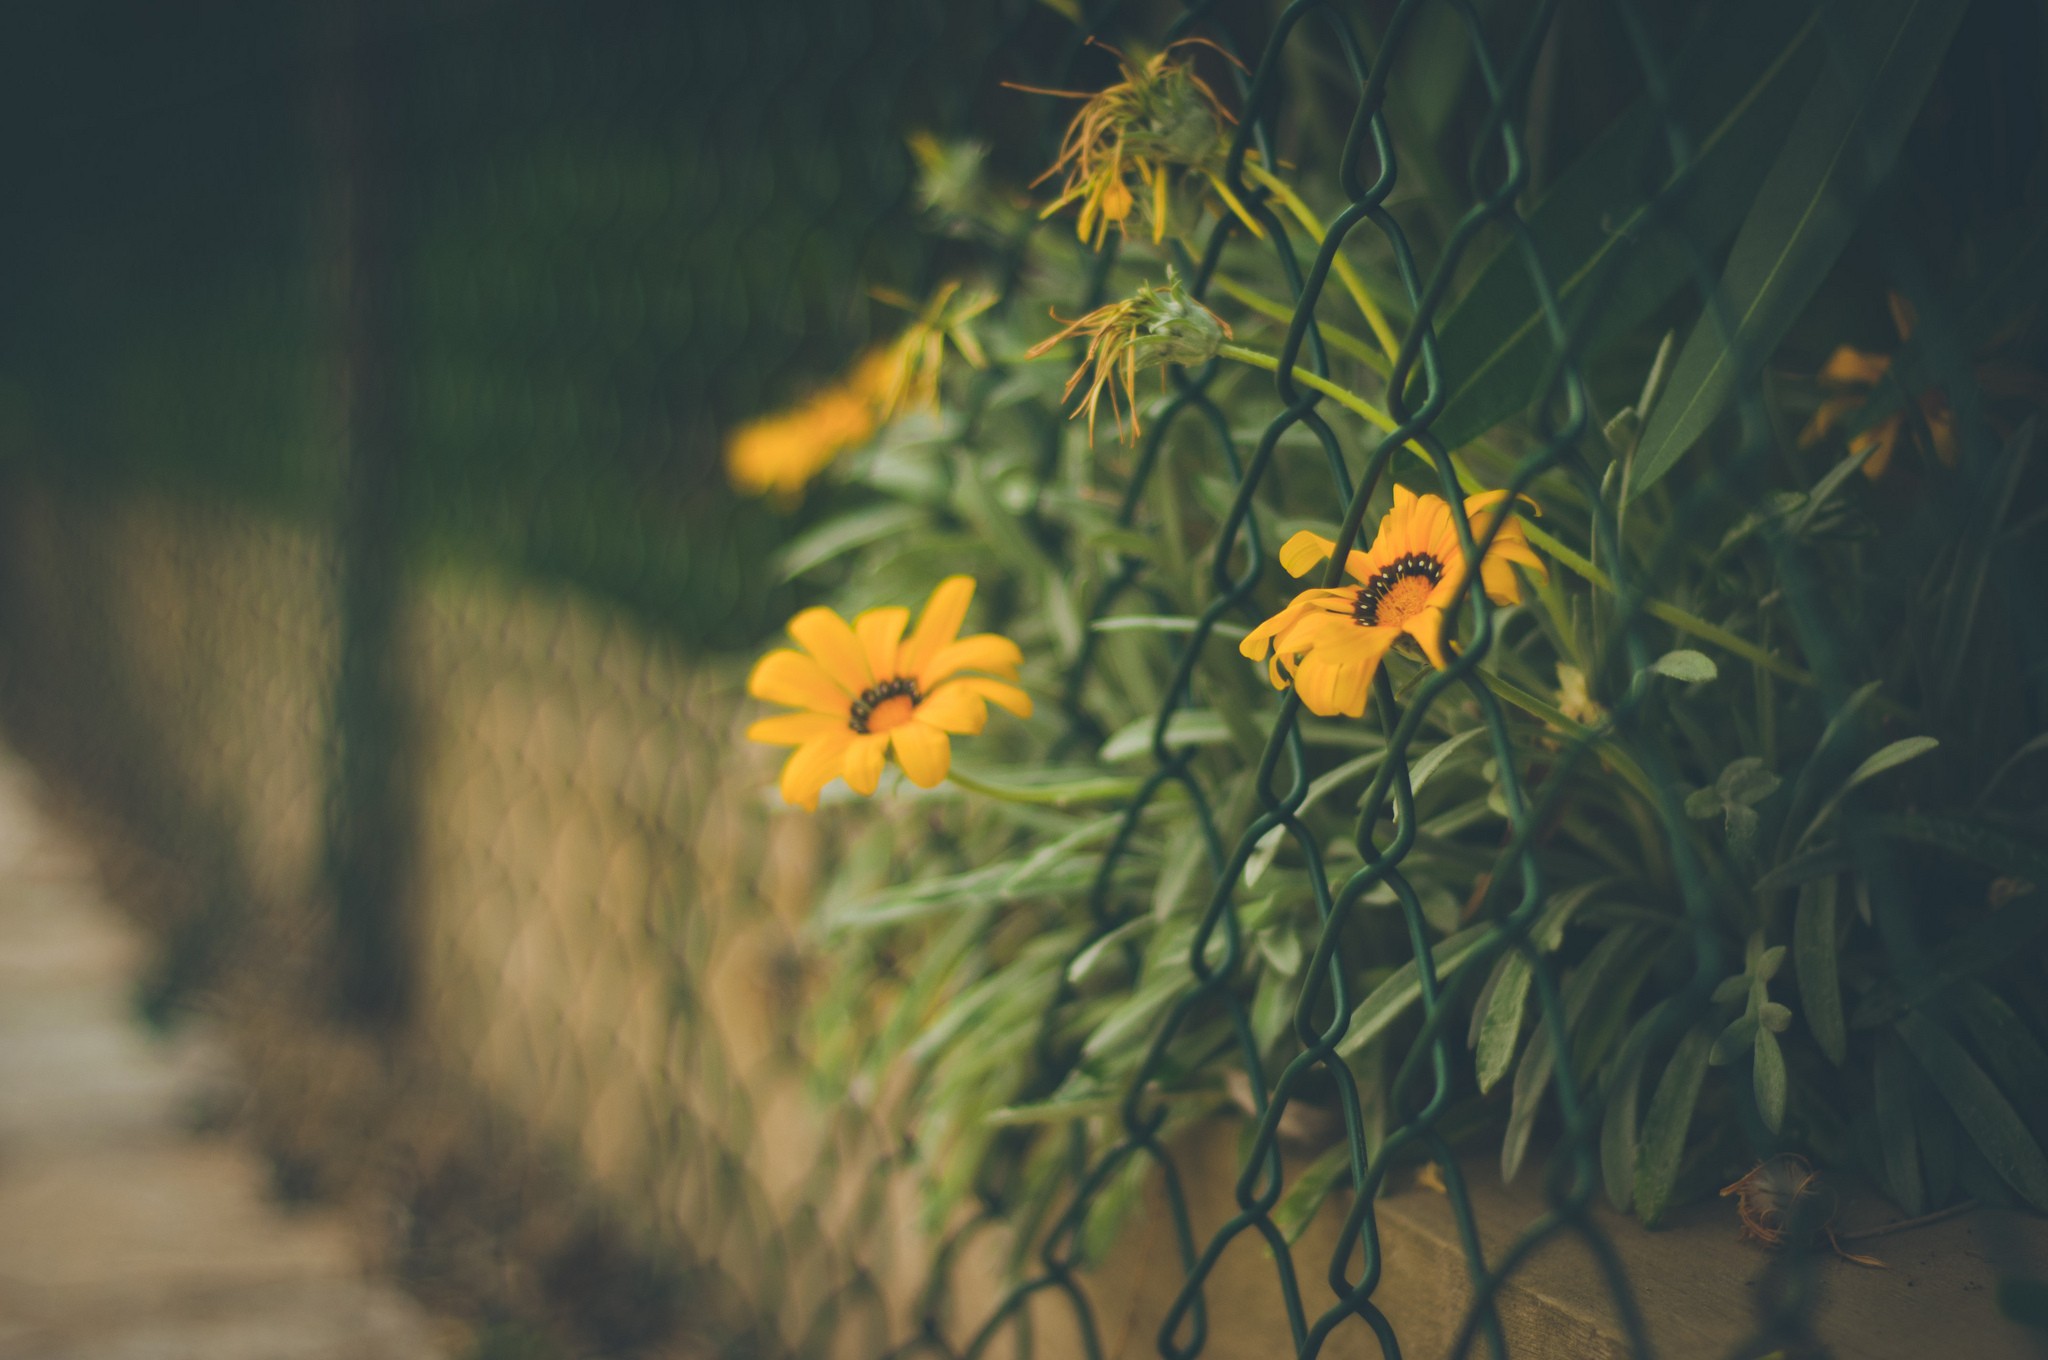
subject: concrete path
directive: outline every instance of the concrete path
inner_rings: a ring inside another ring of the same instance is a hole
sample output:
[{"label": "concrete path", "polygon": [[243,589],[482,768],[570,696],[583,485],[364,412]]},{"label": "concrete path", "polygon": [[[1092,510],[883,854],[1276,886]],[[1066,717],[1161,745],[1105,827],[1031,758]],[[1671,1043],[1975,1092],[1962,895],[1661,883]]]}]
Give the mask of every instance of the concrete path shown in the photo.
[{"label": "concrete path", "polygon": [[315,1212],[285,1212],[265,1197],[266,1171],[259,1158],[236,1142],[189,1132],[202,1093],[225,1071],[225,1056],[203,1037],[188,1035],[168,1042],[148,1034],[132,1017],[131,986],[147,953],[137,933],[103,900],[87,857],[38,811],[32,775],[13,756],[0,751],[0,1360],[437,1360],[425,1316],[395,1285],[363,1278],[349,1234],[339,1218]]}]

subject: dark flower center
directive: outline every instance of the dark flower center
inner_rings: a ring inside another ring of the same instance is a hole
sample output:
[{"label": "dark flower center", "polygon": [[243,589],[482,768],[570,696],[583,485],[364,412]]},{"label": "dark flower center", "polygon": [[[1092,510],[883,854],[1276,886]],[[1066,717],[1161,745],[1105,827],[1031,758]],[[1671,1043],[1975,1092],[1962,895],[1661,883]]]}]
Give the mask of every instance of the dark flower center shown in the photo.
[{"label": "dark flower center", "polygon": [[[1442,581],[1446,564],[1429,553],[1411,552],[1380,569],[1360,588],[1354,610],[1356,621],[1365,626],[1396,626],[1420,610],[1429,590]],[[1391,602],[1393,617],[1381,619],[1382,608]],[[1426,585],[1408,585],[1409,582],[1426,582]]]},{"label": "dark flower center", "polygon": [[865,690],[851,706],[849,713],[849,725],[853,731],[864,734],[869,732],[869,722],[878,707],[891,700],[908,698],[912,708],[920,701],[915,680],[908,678],[900,677],[881,682]]}]

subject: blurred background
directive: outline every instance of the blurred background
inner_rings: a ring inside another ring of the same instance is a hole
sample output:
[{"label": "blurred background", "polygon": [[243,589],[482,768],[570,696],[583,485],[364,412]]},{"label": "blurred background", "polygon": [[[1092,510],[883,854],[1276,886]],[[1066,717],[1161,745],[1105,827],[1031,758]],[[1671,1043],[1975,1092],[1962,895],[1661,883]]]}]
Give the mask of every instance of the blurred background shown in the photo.
[{"label": "blurred background", "polygon": [[910,223],[911,130],[986,127],[1024,97],[1000,91],[1073,31],[1042,5],[803,0],[795,5],[477,0],[280,5],[242,0],[86,0],[11,8],[0,26],[10,205],[0,217],[0,663],[7,730],[124,908],[146,926],[139,1006],[168,1035],[202,1025],[222,1036],[239,1075],[178,1117],[254,1134],[274,1201],[348,1207],[378,1261],[428,1304],[450,1355],[781,1353],[833,1329],[877,1287],[841,1249],[831,1206],[790,1186],[826,1156],[787,1118],[767,1159],[758,1140],[783,1069],[776,986],[795,986],[789,925],[804,889],[806,845],[763,843],[763,767],[733,746],[737,657],[784,616],[769,553],[804,521],[727,490],[720,433],[839,369],[877,322],[868,283],[923,293],[931,248]]}]

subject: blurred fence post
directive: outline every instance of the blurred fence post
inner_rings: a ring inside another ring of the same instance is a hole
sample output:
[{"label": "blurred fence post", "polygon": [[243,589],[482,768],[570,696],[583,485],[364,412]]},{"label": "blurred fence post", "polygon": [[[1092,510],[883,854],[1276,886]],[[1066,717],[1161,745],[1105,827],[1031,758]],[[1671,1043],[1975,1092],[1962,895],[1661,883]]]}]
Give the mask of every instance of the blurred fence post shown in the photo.
[{"label": "blurred fence post", "polygon": [[393,652],[403,553],[403,417],[396,362],[398,87],[397,54],[380,0],[354,0],[335,9],[324,115],[336,175],[335,210],[342,391],[341,494],[336,516],[339,624],[324,871],[336,939],[335,999],[345,1017],[373,1026],[395,1023],[406,1014],[410,980],[401,894],[411,829],[405,781],[403,714]]}]

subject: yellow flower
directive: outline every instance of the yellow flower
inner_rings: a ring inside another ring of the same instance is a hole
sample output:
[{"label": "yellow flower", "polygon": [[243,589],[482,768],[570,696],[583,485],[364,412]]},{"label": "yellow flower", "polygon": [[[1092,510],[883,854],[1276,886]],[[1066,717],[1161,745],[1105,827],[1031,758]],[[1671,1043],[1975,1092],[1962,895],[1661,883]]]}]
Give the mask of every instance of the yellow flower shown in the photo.
[{"label": "yellow flower", "polygon": [[1229,154],[1227,127],[1235,121],[1210,86],[1186,63],[1172,59],[1173,48],[1195,43],[1216,48],[1205,39],[1182,39],[1140,65],[1113,48],[1097,43],[1116,56],[1124,79],[1092,94],[1009,84],[1009,88],[1085,101],[1066,131],[1058,157],[1034,185],[1064,170],[1066,178],[1057,197],[1040,215],[1047,218],[1078,202],[1077,237],[1099,249],[1113,224],[1121,234],[1132,211],[1142,204],[1148,213],[1154,243],[1163,239],[1168,213],[1169,174],[1175,167],[1201,175],[1256,237],[1264,234],[1217,172]]},{"label": "yellow flower", "polygon": [[[1359,584],[1307,590],[1258,627],[1240,645],[1245,657],[1266,661],[1274,688],[1285,688],[1290,678],[1305,707],[1320,716],[1362,716],[1373,679],[1386,651],[1403,636],[1412,637],[1434,666],[1446,666],[1447,611],[1457,600],[1469,574],[1447,503],[1435,495],[1418,496],[1397,484],[1392,509],[1383,517],[1370,550],[1349,552],[1345,570]],[[1510,516],[1493,538],[1480,565],[1481,586],[1496,604],[1517,603],[1521,594],[1513,563],[1546,575],[1546,568],[1529,547],[1518,519]],[[1303,530],[1283,545],[1278,558],[1289,574],[1300,577],[1335,552],[1333,541]],[[1468,497],[1464,504],[1474,540],[1483,540],[1505,508],[1505,490]]]},{"label": "yellow flower", "polygon": [[[1863,408],[1890,371],[1894,356],[1839,346],[1819,372],[1820,383],[1833,393],[1823,401],[1799,437],[1799,446],[1808,447],[1827,436],[1838,424]],[[1851,437],[1848,448],[1852,455],[1867,455],[1860,468],[1868,478],[1880,478],[1888,467],[1905,425],[1906,411],[1902,409],[1879,420]],[[1927,436],[1940,462],[1951,467],[1957,460],[1958,448],[1953,415],[1945,396],[1932,387],[1918,396],[1918,406]],[[1902,342],[1910,340],[1917,321],[1911,305],[1897,291],[1887,294],[1893,321]]]},{"label": "yellow flower", "polygon": [[[972,577],[953,575],[936,587],[908,638],[909,610],[899,607],[874,608],[858,615],[851,625],[829,608],[809,608],[792,619],[788,631],[803,650],[777,649],[761,659],[747,681],[750,695],[798,710],[756,721],[746,731],[751,740],[796,748],[783,767],[779,787],[785,801],[814,811],[823,786],[839,777],[863,797],[874,793],[889,750],[912,783],[928,789],[945,779],[950,763],[950,735],[970,735],[983,729],[990,701],[1022,718],[1032,713],[1031,699],[1012,683],[1022,659],[1015,642],[994,633],[957,637],[976,586]],[[970,670],[993,673],[1003,680],[959,673]]]},{"label": "yellow flower", "polygon": [[869,350],[844,379],[791,408],[750,422],[731,435],[726,447],[727,472],[732,484],[743,493],[757,495],[772,493],[784,501],[792,498],[841,452],[870,438],[878,427],[896,373],[891,345]]}]

